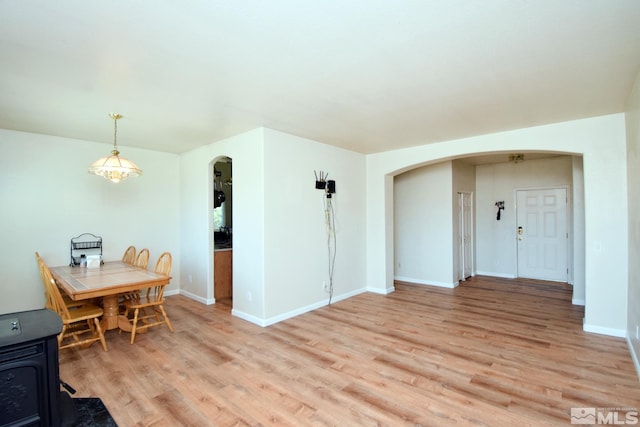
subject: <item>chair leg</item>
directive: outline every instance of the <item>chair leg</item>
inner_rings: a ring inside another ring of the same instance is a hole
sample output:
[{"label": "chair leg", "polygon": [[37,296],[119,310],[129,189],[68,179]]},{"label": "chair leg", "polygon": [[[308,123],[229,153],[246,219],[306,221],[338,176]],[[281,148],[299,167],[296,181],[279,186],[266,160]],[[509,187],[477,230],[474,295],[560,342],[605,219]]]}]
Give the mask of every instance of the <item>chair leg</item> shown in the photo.
[{"label": "chair leg", "polygon": [[63,345],[62,344],[67,327],[67,326],[68,325],[64,324],[60,333],[57,338],[58,340],[58,346],[59,348]]},{"label": "chair leg", "polygon": [[98,318],[94,318],[94,321],[97,332],[104,351],[108,351],[108,350],[105,338],[102,330]]},{"label": "chair leg", "polygon": [[94,335],[96,332],[96,330],[93,323],[88,319],[87,322],[89,328]]},{"label": "chair leg", "polygon": [[135,339],[137,324],[138,320],[139,310],[137,307],[134,312],[134,316],[132,329],[131,334],[131,339],[130,343],[133,344]]},{"label": "chair leg", "polygon": [[171,323],[162,305],[159,305],[159,310],[160,308],[163,317],[167,326],[171,332],[173,332],[173,328]]}]

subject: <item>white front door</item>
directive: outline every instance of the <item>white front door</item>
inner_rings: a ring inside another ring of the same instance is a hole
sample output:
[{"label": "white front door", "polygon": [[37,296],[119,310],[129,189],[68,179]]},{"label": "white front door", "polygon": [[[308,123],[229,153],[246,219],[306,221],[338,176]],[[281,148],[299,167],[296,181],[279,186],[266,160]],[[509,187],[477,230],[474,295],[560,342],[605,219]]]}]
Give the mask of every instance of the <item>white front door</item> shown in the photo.
[{"label": "white front door", "polygon": [[568,248],[567,219],[567,193],[565,188],[556,188],[552,189],[530,190],[520,190],[516,191],[517,211],[517,219],[518,277],[567,282],[568,278],[567,252]]}]

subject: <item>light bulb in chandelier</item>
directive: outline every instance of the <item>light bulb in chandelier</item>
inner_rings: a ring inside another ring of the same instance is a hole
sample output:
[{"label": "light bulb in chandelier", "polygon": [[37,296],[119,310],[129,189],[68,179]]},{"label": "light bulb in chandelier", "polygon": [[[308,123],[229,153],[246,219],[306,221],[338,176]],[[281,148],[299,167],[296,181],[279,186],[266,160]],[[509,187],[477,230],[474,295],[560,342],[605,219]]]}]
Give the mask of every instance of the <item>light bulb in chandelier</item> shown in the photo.
[{"label": "light bulb in chandelier", "polygon": [[114,145],[110,156],[103,157],[92,163],[88,170],[89,173],[97,175],[116,183],[123,181],[131,177],[136,177],[142,175],[142,170],[136,166],[133,162],[120,156],[117,147],[117,120],[123,117],[119,114],[111,112],[110,116],[114,121]]}]

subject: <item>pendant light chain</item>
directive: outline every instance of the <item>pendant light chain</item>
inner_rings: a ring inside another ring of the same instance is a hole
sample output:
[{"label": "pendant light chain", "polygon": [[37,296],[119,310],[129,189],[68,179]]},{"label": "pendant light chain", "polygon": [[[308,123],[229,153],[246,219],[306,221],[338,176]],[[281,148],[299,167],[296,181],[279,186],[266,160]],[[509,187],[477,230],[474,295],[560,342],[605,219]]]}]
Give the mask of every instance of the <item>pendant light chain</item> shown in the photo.
[{"label": "pendant light chain", "polygon": [[110,115],[114,120],[114,149],[111,153],[118,156],[119,152],[117,148],[117,121],[122,117],[120,114],[116,113],[111,113]]}]

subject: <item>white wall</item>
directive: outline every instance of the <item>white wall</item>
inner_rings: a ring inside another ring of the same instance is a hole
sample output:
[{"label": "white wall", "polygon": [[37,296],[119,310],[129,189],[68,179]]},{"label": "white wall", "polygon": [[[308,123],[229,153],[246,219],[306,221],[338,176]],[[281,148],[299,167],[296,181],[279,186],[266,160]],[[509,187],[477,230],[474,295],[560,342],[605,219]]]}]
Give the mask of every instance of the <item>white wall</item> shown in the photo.
[{"label": "white wall", "polygon": [[637,334],[640,327],[640,209],[640,83],[640,74],[639,74],[627,104],[626,122],[627,140],[627,166],[628,174],[627,178],[628,188],[629,235],[628,252],[629,275],[628,280],[628,308],[627,335],[638,373],[640,374],[640,366],[638,362],[640,354],[640,341]]},{"label": "white wall", "polygon": [[455,287],[455,282],[452,271],[452,253],[453,249],[452,232],[452,206],[453,202],[452,183],[452,162],[443,162],[412,170],[396,176],[394,182],[394,216],[395,280],[449,287]]},{"label": "white wall", "polygon": [[[626,160],[624,114],[611,115],[474,137],[375,154],[367,156],[367,285],[369,289],[384,293],[393,288],[393,186],[389,185],[393,176],[418,166],[473,154],[489,154],[497,152],[546,151],[583,155],[585,198],[585,330],[624,337],[627,326],[627,299],[628,269],[627,244],[628,238]],[[479,208],[476,215],[482,215]]]},{"label": "white wall", "polygon": [[223,155],[231,157],[233,164],[233,314],[260,325],[267,325],[326,304],[329,295],[322,290],[322,281],[328,281],[328,261],[323,206],[323,192],[315,189],[314,170],[325,170],[336,182],[337,192],[333,199],[337,224],[337,255],[335,267],[335,300],[361,292],[365,285],[365,226],[362,219],[365,215],[364,167],[365,160],[363,155],[268,129],[258,129],[182,154],[181,159],[181,224],[183,264],[183,289],[185,294],[207,303],[213,303],[213,247],[210,227],[212,204],[210,198],[211,162]]},{"label": "white wall", "polygon": [[[528,160],[517,163],[499,163],[476,166],[477,209],[476,226],[477,274],[512,278],[517,277],[517,234],[515,190],[551,187],[565,187],[570,191],[572,179],[572,163],[571,156],[562,156],[548,159]],[[496,219],[497,208],[495,206],[495,201],[505,201],[505,208],[501,213],[501,220]]]},{"label": "white wall", "polygon": [[133,244],[139,249],[146,247],[150,249],[150,266],[163,251],[169,251],[173,254],[172,281],[166,292],[176,292],[180,285],[178,155],[120,146],[121,155],[135,162],[144,172],[143,176],[115,184],[87,173],[87,168],[93,161],[110,153],[112,145],[0,129],[0,270],[4,273],[0,284],[0,314],[44,307],[44,293],[34,254],[37,250],[50,266],[69,264],[69,243],[71,238],[87,231],[103,237],[104,260],[119,260],[127,246]]},{"label": "white wall", "polygon": [[330,295],[323,290],[323,282],[329,283],[329,258],[327,242],[328,238],[324,207],[325,192],[315,189],[314,171],[324,171],[336,184],[336,192],[331,199],[333,205],[336,231],[336,256],[334,268],[334,288],[333,301],[365,291],[365,191],[365,159],[364,155],[265,128],[265,148],[264,152],[265,176],[264,220],[265,224],[265,322],[269,324],[326,304]]},{"label": "white wall", "polygon": [[256,129],[182,154],[180,158],[181,169],[181,249],[183,258],[182,285],[181,293],[205,303],[215,303],[213,295],[213,236],[212,163],[223,155],[232,158],[233,164],[233,296],[234,314],[258,323],[264,318],[264,196],[265,192],[263,156],[263,129]]},{"label": "white wall", "polygon": [[584,179],[583,162],[582,157],[576,156],[572,156],[572,201],[573,215],[572,219],[573,239],[570,240],[571,250],[573,261],[571,265],[571,275],[573,288],[572,303],[578,305],[585,305],[585,228]]}]

